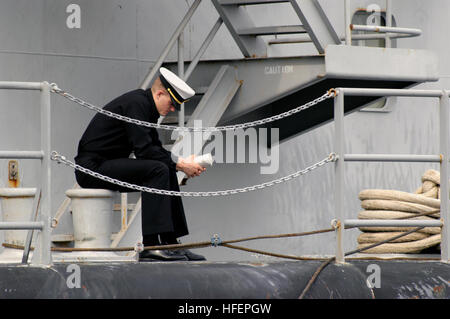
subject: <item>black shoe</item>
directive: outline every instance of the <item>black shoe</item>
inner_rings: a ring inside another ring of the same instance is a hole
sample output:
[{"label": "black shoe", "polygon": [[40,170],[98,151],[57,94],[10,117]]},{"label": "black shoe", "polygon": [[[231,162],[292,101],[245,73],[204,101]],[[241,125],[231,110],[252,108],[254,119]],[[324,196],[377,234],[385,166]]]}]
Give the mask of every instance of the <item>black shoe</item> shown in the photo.
[{"label": "black shoe", "polygon": [[156,261],[154,260],[163,261],[179,261],[188,260],[188,258],[183,254],[177,253],[176,251],[166,250],[145,250],[140,253],[139,254],[139,261]]},{"label": "black shoe", "polygon": [[[178,249],[173,251],[174,252],[178,255],[180,255],[185,256],[186,260],[193,261],[204,261],[207,259],[203,256],[198,254],[196,254],[187,249]],[[162,242],[163,245],[170,245],[177,244],[181,244],[181,241],[177,239],[173,239],[169,241],[166,241],[168,240]]]},{"label": "black shoe", "polygon": [[207,259],[203,256],[198,254],[196,254],[191,251],[187,249],[179,249],[181,250],[176,250],[177,253],[183,255],[190,261],[204,261]]}]

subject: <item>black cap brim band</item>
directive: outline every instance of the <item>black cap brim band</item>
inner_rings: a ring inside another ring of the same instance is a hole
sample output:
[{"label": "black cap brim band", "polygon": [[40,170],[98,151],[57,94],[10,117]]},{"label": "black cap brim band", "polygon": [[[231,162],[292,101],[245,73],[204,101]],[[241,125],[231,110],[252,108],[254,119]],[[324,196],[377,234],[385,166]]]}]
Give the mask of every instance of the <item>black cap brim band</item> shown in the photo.
[{"label": "black cap brim band", "polygon": [[181,107],[181,104],[180,104],[173,98],[172,93],[171,95],[169,90],[171,89],[167,89],[169,93],[170,99],[171,97],[172,104],[177,111],[180,111]]},{"label": "black cap brim band", "polygon": [[168,92],[171,98],[173,105],[179,112],[181,104],[186,102],[188,100],[184,100],[173,87],[165,78],[161,73],[160,75],[160,79],[162,83]]}]

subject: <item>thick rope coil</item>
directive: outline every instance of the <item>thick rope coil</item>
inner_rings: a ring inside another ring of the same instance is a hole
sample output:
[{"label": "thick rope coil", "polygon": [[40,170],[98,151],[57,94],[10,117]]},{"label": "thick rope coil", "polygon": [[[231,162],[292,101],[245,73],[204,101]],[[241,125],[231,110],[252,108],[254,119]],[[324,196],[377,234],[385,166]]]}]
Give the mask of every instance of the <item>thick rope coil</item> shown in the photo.
[{"label": "thick rope coil", "polygon": [[[418,220],[435,220],[440,218],[440,201],[439,197],[440,181],[440,172],[430,169],[425,172],[421,178],[422,185],[413,193],[404,192],[395,190],[369,189],[361,191],[358,196],[361,201],[361,207],[365,209],[358,214],[358,219],[388,219],[395,220],[408,218]],[[404,237],[400,240],[371,249],[364,250],[368,253],[419,253],[425,249],[438,246],[441,241],[441,227],[424,227],[416,233]],[[359,228],[363,233],[358,236],[358,247],[365,247],[372,243],[391,236],[395,233],[401,233],[413,229],[412,227],[361,227]]]}]

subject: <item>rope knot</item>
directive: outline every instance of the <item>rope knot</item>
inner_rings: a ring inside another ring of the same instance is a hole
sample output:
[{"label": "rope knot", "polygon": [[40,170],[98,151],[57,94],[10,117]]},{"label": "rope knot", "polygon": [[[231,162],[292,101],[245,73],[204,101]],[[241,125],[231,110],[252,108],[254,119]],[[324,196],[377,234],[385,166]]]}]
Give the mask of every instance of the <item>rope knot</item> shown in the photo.
[{"label": "rope knot", "polygon": [[215,247],[216,247],[222,244],[222,241],[218,234],[214,234],[211,238],[211,245]]},{"label": "rope knot", "polygon": [[140,253],[140,252],[144,251],[144,247],[142,243],[141,242],[137,242],[135,245],[134,250],[135,252]]}]

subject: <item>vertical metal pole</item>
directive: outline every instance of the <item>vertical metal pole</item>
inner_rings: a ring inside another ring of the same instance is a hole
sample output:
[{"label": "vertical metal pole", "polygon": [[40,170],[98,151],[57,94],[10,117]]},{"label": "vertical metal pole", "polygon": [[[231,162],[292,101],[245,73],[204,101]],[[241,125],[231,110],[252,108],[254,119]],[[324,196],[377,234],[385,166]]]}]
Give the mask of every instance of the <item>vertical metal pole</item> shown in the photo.
[{"label": "vertical metal pole", "polygon": [[449,202],[449,154],[450,156],[449,147],[449,115],[450,103],[448,93],[445,89],[440,99],[440,151],[442,158],[440,168],[440,187],[441,197],[440,195],[441,205],[440,212],[443,223],[441,234],[441,260],[447,263],[450,259],[450,229],[449,225],[450,221]]},{"label": "vertical metal pole", "polygon": [[128,225],[128,198],[127,193],[121,193],[121,231],[125,231],[127,229]]},{"label": "vertical metal pole", "polygon": [[[178,75],[182,80],[184,77],[184,32],[181,32],[178,38]],[[180,110],[178,116],[178,123],[180,127],[184,127],[185,113],[184,103],[180,105]]]},{"label": "vertical metal pole", "polygon": [[351,31],[350,27],[351,23],[350,2],[350,0],[345,0],[344,4],[344,8],[345,32],[345,44],[347,45],[351,45],[352,40],[351,39]]},{"label": "vertical metal pole", "polygon": [[335,217],[338,223],[336,241],[336,263],[345,263],[344,254],[344,248],[343,244],[344,236],[343,232],[345,224],[343,226],[344,216],[344,206],[343,208],[344,200],[344,190],[345,184],[344,179],[345,175],[344,168],[344,92],[337,88],[334,100],[334,114],[335,136],[335,152],[338,157],[337,161],[335,163],[335,188],[334,192],[335,198]]},{"label": "vertical metal pole", "polygon": [[[22,264],[27,264],[32,241],[33,237],[34,231],[35,230],[32,229],[28,230],[26,240],[25,239],[24,251],[22,259]],[[37,221],[37,219],[39,208],[39,204],[41,196],[41,186],[39,186],[36,190],[35,198],[34,199],[33,204],[32,217],[30,221],[33,222]],[[42,180],[42,175],[40,179]]]},{"label": "vertical metal pole", "polygon": [[196,54],[187,68],[183,79],[186,81],[190,76],[200,60],[206,50],[214,38],[219,29],[223,23],[223,21],[221,17],[219,17],[215,24],[209,33]]},{"label": "vertical metal pole", "polygon": [[162,64],[172,48],[180,33],[182,32],[202,0],[196,0],[189,9],[182,21],[178,26],[171,38],[158,59],[155,63],[152,68],[143,81],[140,86],[141,89],[147,89],[155,79],[159,69]]},{"label": "vertical metal pole", "polygon": [[39,265],[48,265],[52,264],[51,249],[51,214],[52,210],[51,199],[51,128],[50,87],[47,82],[43,82],[41,88],[41,97],[40,101],[41,113],[41,146],[44,156],[41,162],[42,164],[42,182],[41,180],[42,191],[40,215],[40,219],[43,223],[43,229],[39,232],[35,250],[33,254],[32,264]]},{"label": "vertical metal pole", "polygon": [[[390,0],[386,0],[386,27],[392,27],[392,15],[391,2]],[[391,48],[391,39],[389,33],[390,32],[386,32],[385,45],[386,48]]]}]

